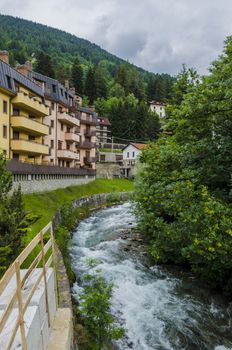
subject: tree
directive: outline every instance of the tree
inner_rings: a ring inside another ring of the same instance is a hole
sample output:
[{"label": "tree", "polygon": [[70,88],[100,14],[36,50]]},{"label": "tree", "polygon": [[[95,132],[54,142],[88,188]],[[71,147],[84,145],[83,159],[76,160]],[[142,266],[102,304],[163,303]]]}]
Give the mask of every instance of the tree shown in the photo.
[{"label": "tree", "polygon": [[88,70],[85,83],[85,91],[84,89],[85,94],[88,98],[91,104],[93,104],[96,94],[95,76],[94,69],[93,67],[90,67]]},{"label": "tree", "polygon": [[84,318],[84,323],[87,330],[90,343],[92,350],[100,350],[105,346],[108,348],[112,340],[116,340],[120,339],[124,335],[125,331],[122,327],[117,327],[113,324],[114,318],[110,311],[111,305],[111,299],[113,291],[113,285],[106,282],[103,277],[97,275],[93,275],[87,274],[84,279],[85,283],[84,287],[83,292],[80,298],[80,305],[81,313]]},{"label": "tree", "polygon": [[25,210],[20,188],[16,189],[11,195],[10,193],[12,189],[12,178],[10,173],[6,169],[6,161],[1,154],[0,157],[0,275],[3,274],[6,269],[13,261],[19,253],[22,247],[22,236],[26,231],[28,223]]},{"label": "tree", "polygon": [[42,51],[38,54],[36,66],[36,70],[37,72],[52,78],[55,78],[55,73],[52,62],[51,57],[47,54],[46,54]]},{"label": "tree", "polygon": [[74,62],[72,66],[71,75],[73,85],[77,93],[82,94],[83,94],[84,87],[83,74],[83,70],[78,57],[77,57]]},{"label": "tree", "polygon": [[95,65],[94,73],[95,85],[95,98],[106,98],[108,94],[108,88],[107,73],[105,69],[99,63],[96,67]]},{"label": "tree", "polygon": [[226,39],[223,55],[211,65],[209,76],[201,77],[192,69],[188,70],[184,67],[178,77],[173,89],[173,100],[175,104],[171,112],[174,128],[173,136],[160,138],[156,144],[152,144],[144,150],[141,159],[143,166],[137,180],[136,191],[137,208],[142,230],[146,232],[150,240],[150,250],[156,262],[185,264],[214,287],[220,288],[231,296],[232,278],[232,264],[231,260],[232,238],[232,206],[231,185],[232,163],[232,106],[231,102],[232,90],[232,36]]}]

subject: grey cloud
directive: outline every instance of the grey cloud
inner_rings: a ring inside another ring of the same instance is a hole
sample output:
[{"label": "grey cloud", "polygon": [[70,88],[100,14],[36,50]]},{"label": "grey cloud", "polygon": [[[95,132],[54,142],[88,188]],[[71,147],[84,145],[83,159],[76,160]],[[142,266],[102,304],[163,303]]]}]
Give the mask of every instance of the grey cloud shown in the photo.
[{"label": "grey cloud", "polygon": [[232,30],[231,12],[232,8],[231,0],[149,0],[103,0],[99,1],[95,0],[71,0],[67,1],[63,0],[42,0],[38,1],[32,0],[21,1],[17,0],[1,0],[0,5],[0,13],[6,13],[32,20],[68,31],[80,37],[86,38],[98,44],[105,49],[146,69],[156,72],[167,72],[175,75],[181,68],[182,63],[195,67],[201,73],[206,73],[211,61],[215,59],[221,51],[226,36],[231,34]]}]

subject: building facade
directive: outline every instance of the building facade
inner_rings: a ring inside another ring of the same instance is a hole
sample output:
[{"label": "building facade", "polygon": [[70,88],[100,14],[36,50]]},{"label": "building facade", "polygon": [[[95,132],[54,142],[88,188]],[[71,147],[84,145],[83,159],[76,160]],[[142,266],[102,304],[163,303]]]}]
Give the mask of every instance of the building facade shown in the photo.
[{"label": "building facade", "polygon": [[137,143],[129,143],[128,145],[123,148],[123,164],[122,168],[123,176],[128,177],[132,177],[136,175],[136,166],[140,155],[142,150],[146,145],[147,144]]},{"label": "building facade", "polygon": [[165,118],[166,116],[166,112],[165,107],[166,109],[166,104],[162,102],[150,101],[149,104],[149,110],[153,112],[156,112],[160,118]]},{"label": "building facade", "polygon": [[108,118],[98,116],[97,118],[96,135],[97,147],[101,148],[103,145],[111,142],[111,124]]},{"label": "building facade", "polygon": [[39,86],[16,70],[9,65],[9,56],[7,51],[2,51],[0,54],[0,128],[1,135],[0,140],[0,149],[8,158],[30,163],[42,164],[43,159],[49,152],[49,148],[44,143],[44,136],[48,134],[49,130],[44,122],[44,118],[49,114],[49,108],[45,103],[43,90]]}]

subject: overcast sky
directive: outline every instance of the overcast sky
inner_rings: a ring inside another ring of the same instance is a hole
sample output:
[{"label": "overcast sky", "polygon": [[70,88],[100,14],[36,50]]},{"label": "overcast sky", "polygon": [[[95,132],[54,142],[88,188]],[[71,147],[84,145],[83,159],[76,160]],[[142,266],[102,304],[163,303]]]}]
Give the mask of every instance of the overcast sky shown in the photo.
[{"label": "overcast sky", "polygon": [[195,68],[201,73],[206,73],[210,63],[219,55],[223,47],[223,42],[227,36],[232,34],[232,0],[83,0],[0,0],[0,13],[12,15],[31,20],[67,31],[80,37],[85,38],[99,45],[108,51],[137,65],[154,72],[163,72],[175,74],[180,71],[182,63]]}]

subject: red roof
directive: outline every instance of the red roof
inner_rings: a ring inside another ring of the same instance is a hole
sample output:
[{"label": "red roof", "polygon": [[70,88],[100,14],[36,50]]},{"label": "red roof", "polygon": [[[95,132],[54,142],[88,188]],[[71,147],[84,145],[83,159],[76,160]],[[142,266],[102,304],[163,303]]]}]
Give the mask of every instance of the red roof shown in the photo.
[{"label": "red roof", "polygon": [[111,126],[111,124],[108,118],[102,117],[98,117],[98,121],[100,125]]},{"label": "red roof", "polygon": [[147,145],[143,143],[130,143],[124,147],[123,150],[130,145],[131,145],[140,150],[141,150]]}]

